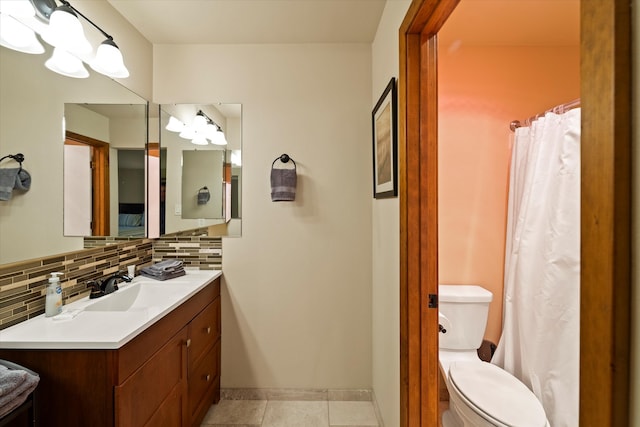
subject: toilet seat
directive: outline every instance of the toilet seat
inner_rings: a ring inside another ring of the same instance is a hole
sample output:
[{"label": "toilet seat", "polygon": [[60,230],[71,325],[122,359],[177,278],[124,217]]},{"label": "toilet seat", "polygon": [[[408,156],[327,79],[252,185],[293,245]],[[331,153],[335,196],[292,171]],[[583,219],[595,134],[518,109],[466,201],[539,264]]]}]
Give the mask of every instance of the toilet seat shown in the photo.
[{"label": "toilet seat", "polygon": [[547,425],[546,415],[542,406],[536,397],[523,383],[507,372],[496,366],[489,363],[478,361],[465,361],[463,362],[452,362],[449,368],[449,380],[461,395],[483,418],[496,420],[499,424],[518,427],[543,427]]}]

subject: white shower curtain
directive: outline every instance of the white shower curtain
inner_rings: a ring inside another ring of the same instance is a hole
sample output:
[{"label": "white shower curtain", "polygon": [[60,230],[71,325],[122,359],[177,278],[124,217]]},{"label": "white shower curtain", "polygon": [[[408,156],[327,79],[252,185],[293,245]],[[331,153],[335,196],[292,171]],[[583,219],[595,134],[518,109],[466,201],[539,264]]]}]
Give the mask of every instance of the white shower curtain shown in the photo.
[{"label": "white shower curtain", "polygon": [[541,402],[552,427],[578,427],[579,385],[580,246],[580,109],[575,109],[562,114],[548,113],[530,126],[516,129],[511,165],[506,241],[503,328],[502,335],[492,361],[517,377],[531,389]]}]

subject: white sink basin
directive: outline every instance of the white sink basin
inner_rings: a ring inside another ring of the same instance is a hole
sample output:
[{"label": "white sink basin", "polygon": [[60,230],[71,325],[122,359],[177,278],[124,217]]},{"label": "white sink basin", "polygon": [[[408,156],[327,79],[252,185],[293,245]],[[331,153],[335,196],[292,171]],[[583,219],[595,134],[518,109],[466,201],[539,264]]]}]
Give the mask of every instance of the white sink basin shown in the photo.
[{"label": "white sink basin", "polygon": [[184,287],[190,285],[183,283],[173,281],[169,283],[155,282],[140,282],[127,285],[123,285],[120,289],[108,295],[101,297],[91,304],[85,307],[83,311],[127,311],[161,306],[170,303],[173,297],[177,296],[184,293]]},{"label": "white sink basin", "polygon": [[188,270],[185,276],[165,281],[159,281],[139,276],[130,283],[119,284],[120,289],[111,294],[92,300],[87,296],[65,305],[63,313],[67,312],[68,316],[47,317],[43,314],[7,328],[0,330],[0,348],[41,349],[118,349],[190,298],[223,274],[220,270]]}]

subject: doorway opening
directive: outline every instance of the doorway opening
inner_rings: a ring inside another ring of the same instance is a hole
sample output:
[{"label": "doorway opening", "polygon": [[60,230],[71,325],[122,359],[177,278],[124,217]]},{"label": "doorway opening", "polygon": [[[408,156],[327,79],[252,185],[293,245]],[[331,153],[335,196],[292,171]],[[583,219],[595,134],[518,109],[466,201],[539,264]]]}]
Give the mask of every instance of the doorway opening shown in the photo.
[{"label": "doorway opening", "polygon": [[[630,52],[631,14],[629,2],[617,0],[610,2],[581,2],[580,68],[582,113],[581,150],[581,257],[580,426],[627,426],[629,419],[629,356],[631,268],[630,264],[631,114],[631,56]],[[429,307],[430,295],[437,295],[438,275],[437,166],[438,141],[437,128],[437,33],[459,2],[455,0],[413,0],[400,30],[399,118],[400,244],[401,426],[438,426],[438,332],[437,307]]]}]

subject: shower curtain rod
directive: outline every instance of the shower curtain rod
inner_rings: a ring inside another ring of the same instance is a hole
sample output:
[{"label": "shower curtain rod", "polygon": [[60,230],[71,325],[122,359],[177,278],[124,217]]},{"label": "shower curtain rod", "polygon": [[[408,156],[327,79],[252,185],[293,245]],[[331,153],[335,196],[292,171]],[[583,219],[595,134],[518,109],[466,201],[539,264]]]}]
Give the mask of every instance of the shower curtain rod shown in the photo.
[{"label": "shower curtain rod", "polygon": [[532,122],[539,118],[544,116],[547,113],[552,112],[556,114],[561,114],[570,110],[574,108],[580,107],[581,103],[580,98],[574,100],[567,103],[558,105],[540,114],[535,115],[530,117],[525,120],[523,125],[519,120],[515,120],[510,123],[510,128],[513,133],[516,129],[523,126],[530,126]]}]

